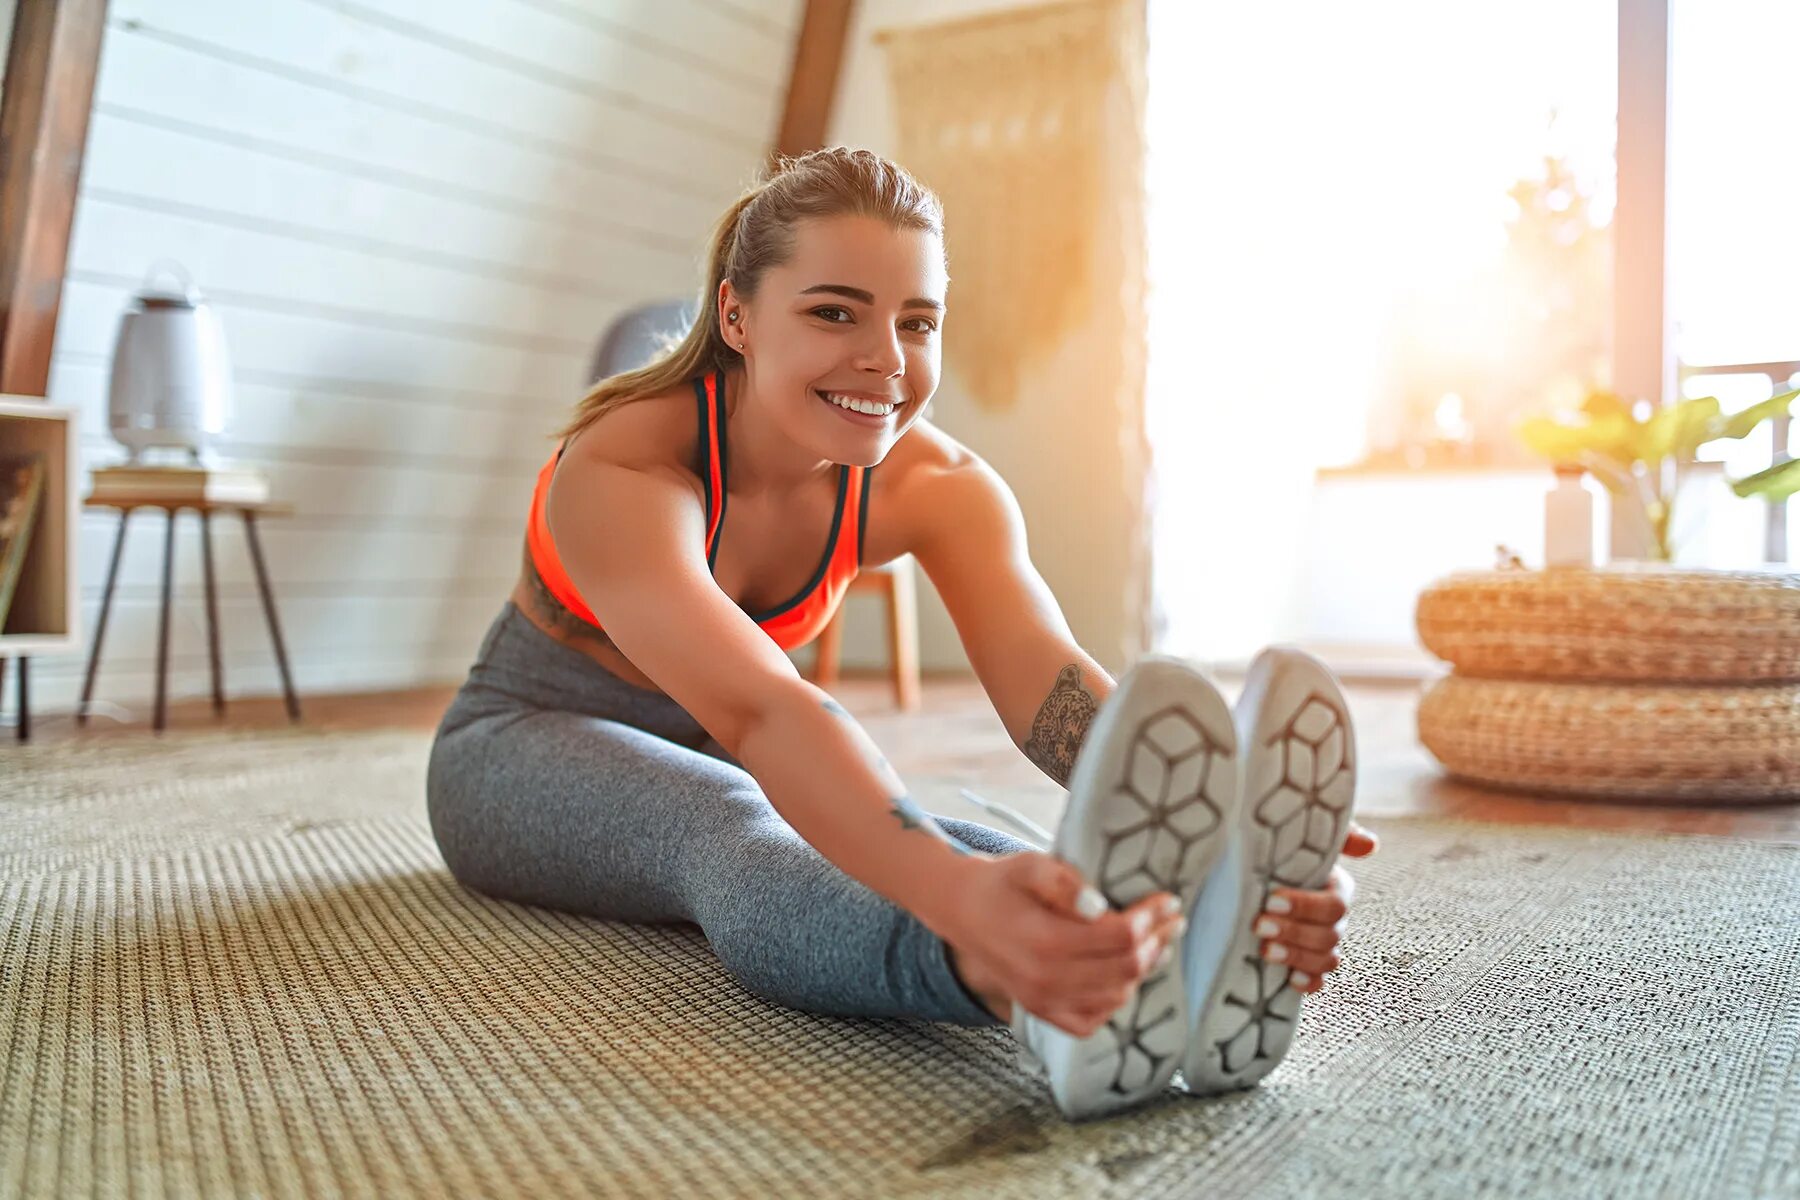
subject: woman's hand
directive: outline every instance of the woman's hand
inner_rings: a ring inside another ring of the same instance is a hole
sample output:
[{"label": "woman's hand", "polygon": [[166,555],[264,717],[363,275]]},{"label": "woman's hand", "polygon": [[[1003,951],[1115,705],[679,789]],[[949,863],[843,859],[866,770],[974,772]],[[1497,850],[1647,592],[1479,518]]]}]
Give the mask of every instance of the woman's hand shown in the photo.
[{"label": "woman's hand", "polygon": [[[1267,960],[1281,962],[1293,968],[1292,987],[1301,992],[1315,992],[1322,986],[1324,973],[1336,968],[1342,961],[1336,950],[1355,889],[1354,880],[1340,863],[1332,869],[1328,887],[1318,890],[1275,888],[1256,931],[1264,936],[1260,951]],[[1379,846],[1373,834],[1352,822],[1341,853],[1353,857],[1367,857]],[[1278,899],[1285,899],[1291,907],[1289,912],[1278,912]]]},{"label": "woman's hand", "polygon": [[1087,883],[1073,865],[1041,851],[1022,851],[999,857],[967,857],[941,934],[950,947],[952,964],[967,986],[1003,1016],[1007,999],[1074,1037],[1090,1037],[1124,1006],[1186,922],[1178,907],[1164,908],[1172,893],[1154,892],[1123,910],[1111,910],[1096,890],[1091,897],[1101,907],[1096,917],[1083,916],[1079,898]]}]

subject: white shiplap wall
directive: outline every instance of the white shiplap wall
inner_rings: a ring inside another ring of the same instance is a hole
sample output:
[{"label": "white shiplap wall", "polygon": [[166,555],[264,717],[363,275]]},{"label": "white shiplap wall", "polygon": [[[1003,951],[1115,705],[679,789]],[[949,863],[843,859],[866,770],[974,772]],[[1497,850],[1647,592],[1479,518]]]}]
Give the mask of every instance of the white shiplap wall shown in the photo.
[{"label": "white shiplap wall", "polygon": [[[720,210],[752,179],[778,124],[802,2],[791,0],[113,0],[105,35],[50,381],[51,400],[80,407],[83,468],[123,457],[107,431],[107,379],[119,315],[157,258],[180,259],[222,319],[237,381],[235,419],[219,453],[261,464],[298,515],[259,524],[296,683],[302,695],[459,681],[516,574],[533,476],[549,449],[548,433],[579,395],[596,338],[612,316],[640,302],[695,293],[704,238]],[[94,696],[142,713],[152,697],[165,519],[145,510],[132,518]],[[278,692],[278,676],[240,523],[213,523],[227,697]],[[170,698],[209,693],[199,521],[190,510],[177,524]],[[97,510],[83,517],[79,543],[84,628],[91,642],[118,515]],[[69,711],[80,693],[86,654],[33,660],[33,709]]]}]

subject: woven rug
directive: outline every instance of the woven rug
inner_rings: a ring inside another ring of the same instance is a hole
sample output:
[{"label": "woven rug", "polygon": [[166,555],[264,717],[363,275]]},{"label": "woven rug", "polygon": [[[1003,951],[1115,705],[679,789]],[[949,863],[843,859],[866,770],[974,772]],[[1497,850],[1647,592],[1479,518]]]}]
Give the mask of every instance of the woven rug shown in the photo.
[{"label": "woven rug", "polygon": [[0,1195],[971,1196],[1594,1196],[1767,1197],[1800,1195],[1800,846],[1415,819],[1372,820],[1382,851],[1351,866],[1359,884],[1338,969],[1307,1005],[1289,1058],[1254,1090],[1205,1100],[1177,1095],[1132,1113],[1078,1125],[1061,1120],[1043,1084],[1017,1071],[1009,1033],[924,1022],[830,1018],[773,1006],[742,990],[693,929],[607,922],[485,899],[450,878],[430,838],[422,801],[428,734],[316,732],[118,734],[114,737],[0,750]]}]

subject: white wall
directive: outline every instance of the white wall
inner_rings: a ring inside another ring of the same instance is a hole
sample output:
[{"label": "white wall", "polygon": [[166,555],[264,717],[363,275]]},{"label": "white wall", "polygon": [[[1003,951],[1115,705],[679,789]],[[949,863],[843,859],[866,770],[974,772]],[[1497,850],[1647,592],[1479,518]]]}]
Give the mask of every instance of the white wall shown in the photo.
[{"label": "white wall", "polygon": [[[302,695],[460,680],[517,573],[530,492],[552,429],[579,396],[598,331],[623,307],[697,292],[703,240],[717,215],[752,178],[778,126],[802,0],[454,0],[429,6],[405,0],[112,0],[104,43],[52,367],[50,399],[81,408],[84,467],[123,458],[107,431],[107,375],[120,312],[157,258],[183,261],[222,319],[236,376],[236,420],[219,453],[261,464],[298,515],[261,526],[289,654]],[[142,712],[152,695],[165,521],[158,512],[132,518],[95,696]],[[274,693],[279,685],[241,525],[214,523],[227,696]],[[199,523],[191,511],[178,522],[170,697],[209,693]],[[97,510],[84,516],[79,542],[84,629],[93,631],[118,515]],[[83,655],[33,661],[34,708],[67,711],[80,693]]]}]

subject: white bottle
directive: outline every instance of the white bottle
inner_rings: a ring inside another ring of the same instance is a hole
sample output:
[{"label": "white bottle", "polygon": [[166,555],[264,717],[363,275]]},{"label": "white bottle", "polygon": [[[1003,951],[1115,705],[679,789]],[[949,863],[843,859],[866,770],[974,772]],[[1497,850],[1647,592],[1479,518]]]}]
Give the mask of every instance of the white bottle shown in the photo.
[{"label": "white bottle", "polygon": [[1580,567],[1591,568],[1595,565],[1596,519],[1595,484],[1589,481],[1583,467],[1559,464],[1554,467],[1557,485],[1546,494],[1545,515],[1545,567]]}]

